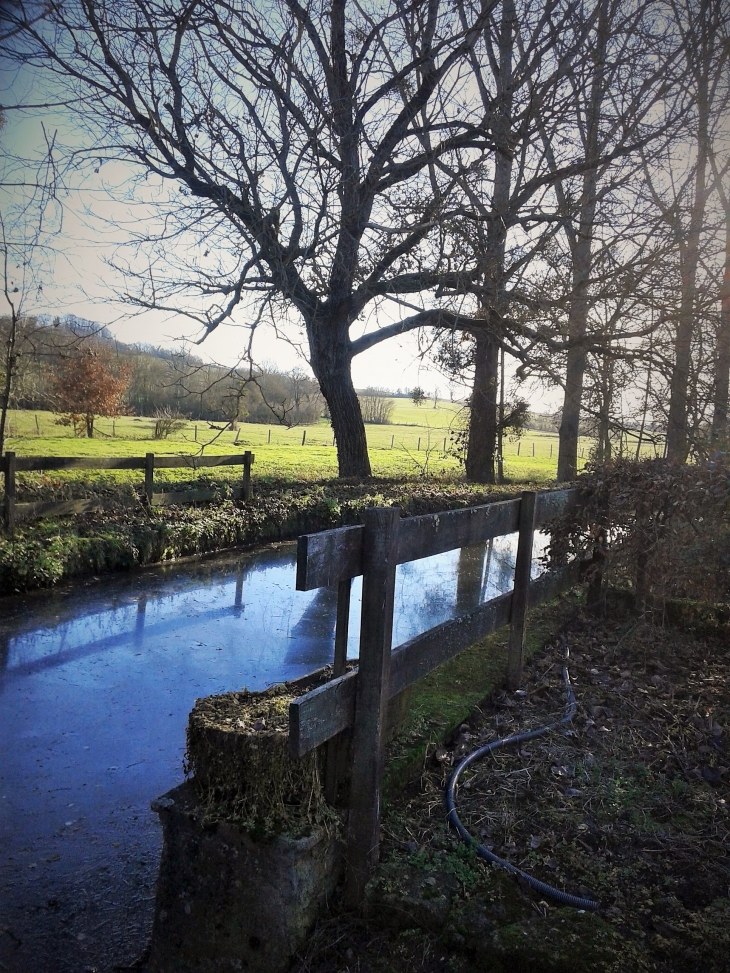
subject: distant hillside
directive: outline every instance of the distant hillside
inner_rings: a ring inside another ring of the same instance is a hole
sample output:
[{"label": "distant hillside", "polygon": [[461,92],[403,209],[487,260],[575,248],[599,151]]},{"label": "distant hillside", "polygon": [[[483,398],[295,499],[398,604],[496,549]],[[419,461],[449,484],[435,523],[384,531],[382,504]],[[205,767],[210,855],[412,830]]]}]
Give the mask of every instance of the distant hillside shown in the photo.
[{"label": "distant hillside", "polygon": [[[11,408],[54,410],[54,378],[58,367],[86,347],[97,347],[118,362],[131,364],[131,379],[125,398],[125,411],[131,414],[153,416],[162,411],[188,418],[230,422],[239,420],[290,425],[316,422],[322,414],[324,402],[316,382],[299,369],[286,373],[270,368],[259,370],[251,381],[248,372],[207,363],[184,348],[170,349],[119,341],[104,325],[70,315],[63,317],[42,316],[27,319],[21,324],[16,382],[11,399]],[[0,318],[0,342],[9,327],[8,318]]]}]

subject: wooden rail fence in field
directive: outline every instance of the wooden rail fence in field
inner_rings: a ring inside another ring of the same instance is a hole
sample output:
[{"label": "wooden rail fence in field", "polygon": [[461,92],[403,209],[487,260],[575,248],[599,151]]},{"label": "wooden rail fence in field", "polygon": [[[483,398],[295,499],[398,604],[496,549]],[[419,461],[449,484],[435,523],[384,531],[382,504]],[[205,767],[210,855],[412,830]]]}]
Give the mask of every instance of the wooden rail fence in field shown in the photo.
[{"label": "wooden rail fence in field", "polygon": [[[364,524],[299,537],[296,588],[303,591],[337,584],[338,596],[333,680],[290,703],[289,751],[297,758],[328,741],[326,787],[333,794],[332,776],[337,765],[338,734],[351,729],[352,737],[347,842],[347,897],[354,906],[362,900],[366,883],[378,858],[380,804],[388,701],[481,638],[509,623],[508,684],[514,688],[521,677],[527,611],[575,585],[580,572],[577,560],[531,580],[534,531],[578,502],[576,489],[543,492],[524,492],[520,498],[465,509],[402,519],[399,508],[372,508],[364,510]],[[495,598],[469,612],[413,638],[391,650],[396,566],[519,531],[513,591]],[[357,670],[346,671],[346,660],[351,580],[361,574],[363,579],[359,659]]]},{"label": "wooden rail fence in field", "polygon": [[255,455],[248,450],[242,454],[201,456],[197,455],[157,455],[151,452],[141,457],[109,457],[103,458],[18,456],[13,452],[6,452],[0,461],[5,480],[4,523],[6,530],[12,531],[18,522],[48,516],[61,516],[85,512],[103,505],[103,501],[97,498],[66,501],[44,501],[24,503],[16,503],[16,472],[90,469],[107,470],[145,470],[144,491],[147,503],[152,506],[210,501],[219,496],[219,492],[212,488],[154,493],[154,469],[184,468],[194,470],[213,467],[243,465],[242,485],[232,488],[233,499],[251,499],[251,467],[255,459]]}]

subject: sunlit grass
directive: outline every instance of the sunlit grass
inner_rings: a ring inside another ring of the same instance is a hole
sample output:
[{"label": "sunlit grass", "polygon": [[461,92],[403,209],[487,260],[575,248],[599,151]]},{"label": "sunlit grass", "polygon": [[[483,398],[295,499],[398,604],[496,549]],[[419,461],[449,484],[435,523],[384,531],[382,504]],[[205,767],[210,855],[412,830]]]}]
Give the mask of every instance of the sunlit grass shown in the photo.
[{"label": "sunlit grass", "polygon": [[[254,478],[269,477],[288,481],[325,479],[337,477],[337,463],[331,427],[324,419],[315,425],[291,428],[274,425],[240,423],[237,431],[223,430],[223,422],[189,421],[172,437],[154,440],[155,419],[129,416],[96,419],[94,439],[76,438],[72,429],[59,425],[53,412],[11,411],[7,449],[22,455],[96,457],[115,456],[144,456],[148,451],[157,454],[228,454],[249,449],[255,452]],[[434,409],[432,401],[418,407],[406,399],[394,399],[393,421],[387,425],[366,425],[373,474],[380,477],[459,477],[464,470],[452,453],[450,430],[460,406],[446,402]],[[556,477],[558,441],[556,434],[528,431],[520,440],[508,436],[504,443],[505,476],[510,481],[548,483]],[[240,478],[240,472],[235,469],[210,469],[203,475],[223,481]],[[156,479],[163,481],[191,480],[190,470],[156,472]],[[579,467],[588,460],[593,441],[582,437],[579,446]],[[138,481],[142,473],[106,473],[113,479]],[[88,473],[63,474],[86,480],[99,474]],[[642,456],[654,455],[653,446],[644,443]],[[636,439],[628,444],[633,456]]]}]

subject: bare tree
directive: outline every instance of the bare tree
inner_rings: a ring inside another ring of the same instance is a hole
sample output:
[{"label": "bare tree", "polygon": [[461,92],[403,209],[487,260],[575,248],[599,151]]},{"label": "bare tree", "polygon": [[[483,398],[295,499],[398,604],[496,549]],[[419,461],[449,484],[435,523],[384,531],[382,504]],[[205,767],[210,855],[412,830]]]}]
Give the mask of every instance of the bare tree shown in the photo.
[{"label": "bare tree", "polygon": [[[648,70],[641,58],[650,30],[649,4],[631,5],[615,0],[581,8],[548,0],[538,5],[505,0],[484,35],[484,58],[471,57],[481,99],[488,113],[496,149],[491,163],[467,178],[464,190],[474,217],[460,221],[456,234],[463,248],[477,255],[482,273],[478,316],[485,322],[470,345],[462,340],[456,343],[473,371],[472,408],[466,468],[471,479],[494,482],[495,447],[499,438],[498,367],[500,349],[518,357],[522,376],[547,365],[558,378],[557,358],[569,357],[569,381],[579,414],[585,356],[591,346],[600,345],[600,335],[586,336],[584,319],[590,264],[592,226],[597,202],[606,192],[597,185],[607,172],[618,186],[625,178],[625,162],[654,132],[645,122],[665,86],[664,69]],[[562,313],[571,301],[546,273],[558,233],[569,235],[574,266],[572,317],[566,329]],[[571,408],[564,411],[565,427],[577,427],[578,418]]]},{"label": "bare tree", "polygon": [[[207,334],[242,306],[253,316],[252,332],[267,314],[281,317],[296,310],[305,328],[311,365],[326,399],[336,437],[341,475],[370,475],[364,427],[350,373],[352,357],[398,332],[390,325],[353,340],[349,329],[370,305],[478,276],[476,267],[449,268],[440,243],[439,227],[448,219],[454,187],[492,144],[481,107],[470,100],[468,59],[497,0],[483,0],[456,18],[445,0],[407,6],[393,1],[378,11],[339,0],[320,8],[289,0],[264,4],[195,0],[182,5],[160,0],[82,0],[57,6],[21,0],[10,14],[16,57],[51,73],[77,97],[77,109],[96,132],[98,155],[125,159],[182,190],[165,201],[166,225],[156,240],[146,240],[153,252],[134,298],[143,306],[172,308],[195,319]],[[173,236],[191,241],[185,266],[157,273]]]},{"label": "bare tree", "polygon": [[[698,288],[698,274],[702,269],[703,240],[707,233],[708,204],[713,187],[708,172],[714,142],[720,133],[730,106],[727,74],[729,53],[727,8],[720,0],[676,0],[671,7],[682,42],[682,80],[692,97],[684,126],[654,165],[647,161],[645,165],[647,187],[664,223],[675,250],[678,281],[676,307],[668,306],[674,321],[669,379],[669,401],[667,417],[667,457],[674,462],[685,462],[692,444],[691,426],[692,398],[697,393],[697,383],[693,381],[693,348],[704,340],[699,331],[701,294]],[[694,367],[698,376],[703,369]]]},{"label": "bare tree", "polygon": [[714,153],[711,158],[716,189],[722,206],[724,221],[725,252],[721,283],[719,289],[720,309],[716,340],[713,399],[713,410],[711,436],[713,444],[728,445],[728,392],[730,381],[730,195],[723,186],[723,179],[730,170],[730,161],[726,164],[724,172],[720,172]]},{"label": "bare tree", "polygon": [[359,396],[364,422],[375,424],[389,424],[394,408],[394,404],[387,390],[372,387],[367,389]]},{"label": "bare tree", "polygon": [[[626,313],[626,298],[638,290],[660,258],[661,248],[652,243],[652,215],[639,205],[642,156],[656,152],[671,137],[676,120],[686,107],[676,69],[678,43],[671,31],[663,36],[661,10],[650,5],[631,5],[619,0],[600,0],[588,69],[573,90],[576,133],[582,144],[587,167],[580,179],[555,182],[556,195],[568,249],[570,271],[565,328],[570,346],[566,352],[563,405],[559,435],[558,480],[572,480],[576,475],[584,381],[591,342],[600,346],[603,321],[611,321],[601,367],[601,384],[609,383],[614,368],[610,361],[626,349],[632,333],[642,336],[657,324]],[[623,305],[627,328],[614,313]],[[591,327],[591,309],[597,306],[596,326]],[[608,448],[604,415],[603,452]],[[636,312],[636,299],[628,302]]]}]

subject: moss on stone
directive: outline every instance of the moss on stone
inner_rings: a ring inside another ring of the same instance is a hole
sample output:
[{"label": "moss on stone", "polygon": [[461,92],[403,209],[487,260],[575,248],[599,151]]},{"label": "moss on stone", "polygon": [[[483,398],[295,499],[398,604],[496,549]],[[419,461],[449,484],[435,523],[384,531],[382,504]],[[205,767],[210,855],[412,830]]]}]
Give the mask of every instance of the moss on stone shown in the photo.
[{"label": "moss on stone", "polygon": [[197,700],[189,718],[187,733],[186,771],[193,775],[197,793],[206,805],[209,822],[223,819],[235,822],[254,833],[269,834],[284,832],[295,834],[308,833],[314,825],[333,825],[336,819],[333,811],[325,803],[322,782],[323,754],[316,750],[296,760],[288,752],[288,707],[293,698],[305,691],[304,686],[298,691],[287,685],[276,685],[261,693],[243,691],[212,696]]}]

